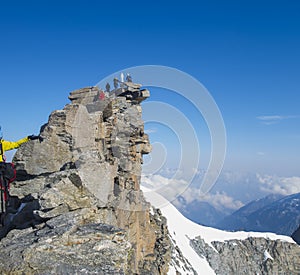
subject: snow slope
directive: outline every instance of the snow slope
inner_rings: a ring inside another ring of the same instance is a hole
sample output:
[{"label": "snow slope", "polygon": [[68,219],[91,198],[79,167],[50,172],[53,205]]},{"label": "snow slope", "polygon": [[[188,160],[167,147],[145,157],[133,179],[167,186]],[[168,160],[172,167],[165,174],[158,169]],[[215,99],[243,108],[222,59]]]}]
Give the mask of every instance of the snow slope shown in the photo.
[{"label": "snow slope", "polygon": [[[227,240],[243,240],[249,237],[260,237],[275,240],[282,240],[288,242],[295,243],[290,237],[286,236],[277,235],[273,233],[245,232],[228,232],[212,228],[199,225],[187,219],[170,203],[160,195],[142,186],[142,189],[146,198],[155,208],[159,208],[164,216],[167,218],[167,223],[169,231],[176,244],[180,249],[182,253],[192,266],[196,270],[198,274],[203,274],[207,275],[211,274],[215,274],[213,270],[209,265],[205,258],[200,257],[193,249],[190,245],[190,239],[193,239],[199,235],[205,242],[213,247],[211,244],[212,241],[218,241],[223,242]],[[171,265],[169,273],[170,275],[176,274],[175,267]],[[192,274],[183,269],[180,270],[176,269],[183,274]]]}]

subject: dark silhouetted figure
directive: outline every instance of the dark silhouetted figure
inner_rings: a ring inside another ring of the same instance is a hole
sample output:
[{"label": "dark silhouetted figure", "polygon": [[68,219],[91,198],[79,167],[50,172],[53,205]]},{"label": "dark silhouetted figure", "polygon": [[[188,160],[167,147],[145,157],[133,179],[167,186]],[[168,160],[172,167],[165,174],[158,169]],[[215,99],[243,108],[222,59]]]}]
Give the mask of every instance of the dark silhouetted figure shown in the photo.
[{"label": "dark silhouetted figure", "polygon": [[114,83],[114,88],[117,89],[119,84],[118,85],[119,80],[116,78],[115,77],[113,81]]},{"label": "dark silhouetted figure", "polygon": [[110,84],[108,82],[106,85],[106,92],[108,92],[109,94],[110,90]]},{"label": "dark silhouetted figure", "polygon": [[130,74],[128,72],[126,76],[126,81],[128,82],[132,82],[132,78]]}]

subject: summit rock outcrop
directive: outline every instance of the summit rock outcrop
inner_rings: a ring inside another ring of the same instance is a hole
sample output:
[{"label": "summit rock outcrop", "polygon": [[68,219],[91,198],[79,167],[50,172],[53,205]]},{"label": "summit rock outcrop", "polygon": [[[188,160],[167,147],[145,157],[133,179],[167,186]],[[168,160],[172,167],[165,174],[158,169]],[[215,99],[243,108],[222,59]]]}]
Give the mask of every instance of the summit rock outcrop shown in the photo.
[{"label": "summit rock outcrop", "polygon": [[54,111],[50,116],[47,124],[42,127],[40,135],[44,138],[44,142],[32,141],[21,147],[15,155],[14,160],[17,170],[17,180],[11,188],[11,200],[3,226],[0,230],[1,246],[0,274],[159,274],[166,274],[168,269],[170,243],[165,223],[150,213],[150,204],[146,202],[140,189],[141,167],[143,156],[152,150],[148,137],[145,133],[140,102],[149,97],[149,91],[134,83],[126,83],[123,87],[109,94],[96,87],[88,87],[71,92],[69,98],[72,101],[61,110]]}]

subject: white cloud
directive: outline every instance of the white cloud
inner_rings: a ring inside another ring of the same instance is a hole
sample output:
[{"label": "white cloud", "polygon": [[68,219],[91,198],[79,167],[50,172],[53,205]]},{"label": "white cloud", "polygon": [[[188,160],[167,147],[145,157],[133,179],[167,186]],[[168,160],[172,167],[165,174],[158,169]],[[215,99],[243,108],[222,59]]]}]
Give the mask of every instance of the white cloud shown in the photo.
[{"label": "white cloud", "polygon": [[145,132],[147,134],[156,133],[157,131],[157,129],[153,128],[149,128],[151,129],[146,129]]},{"label": "white cloud", "polygon": [[214,207],[218,209],[225,207],[225,208],[229,209],[236,210],[240,208],[244,205],[241,201],[235,199],[229,196],[226,193],[222,192],[224,193],[209,194],[207,202],[211,202]]},{"label": "white cloud", "polygon": [[[156,191],[162,195],[167,199],[176,205],[176,207],[181,208],[186,204],[188,204],[195,200],[207,202],[219,210],[236,210],[252,200],[263,197],[269,194],[275,194],[288,195],[300,192],[300,177],[283,177],[258,174],[247,174],[235,172],[224,171],[221,175],[220,180],[216,185],[213,192],[204,195],[199,191],[201,184],[201,180],[197,181],[192,184],[182,179],[172,178],[165,175],[142,175],[142,184],[152,191]],[[185,200],[174,200],[180,196],[182,196]]]},{"label": "white cloud", "polygon": [[261,123],[266,124],[264,125],[269,125],[276,124],[282,121],[283,120],[298,118],[300,117],[298,116],[292,115],[288,116],[278,115],[263,115],[265,116],[260,116],[256,117],[257,119],[261,121]]},{"label": "white cloud", "polygon": [[207,202],[219,210],[229,209],[232,210],[236,210],[243,206],[244,205],[241,201],[237,200],[234,199],[224,192],[208,193],[204,195],[199,194],[198,190],[191,188],[187,189],[182,195],[188,203],[189,203],[195,200],[200,201]]},{"label": "white cloud", "polygon": [[264,192],[276,194],[287,195],[294,194],[300,192],[300,177],[282,177],[265,175],[263,176],[258,174],[257,177],[260,184],[260,190],[264,191]]},{"label": "white cloud", "polygon": [[227,209],[234,210],[238,209],[244,205],[241,201],[234,199],[224,192],[208,193],[204,195],[200,193],[199,188],[192,186],[186,181],[181,179],[167,178],[163,176],[159,175],[142,175],[142,185],[151,190],[157,192],[169,200],[174,202],[177,207],[181,206],[179,201],[174,201],[175,200],[178,196],[182,196],[188,204],[195,200],[200,201],[208,202],[217,209],[222,210]]},{"label": "white cloud", "polygon": [[141,178],[141,184],[145,187],[151,192],[155,191],[156,192],[164,196],[167,200],[172,201],[178,196],[186,190],[190,183],[189,182],[182,179],[172,178],[168,178],[161,175],[155,174],[149,174],[147,175],[143,174]]}]

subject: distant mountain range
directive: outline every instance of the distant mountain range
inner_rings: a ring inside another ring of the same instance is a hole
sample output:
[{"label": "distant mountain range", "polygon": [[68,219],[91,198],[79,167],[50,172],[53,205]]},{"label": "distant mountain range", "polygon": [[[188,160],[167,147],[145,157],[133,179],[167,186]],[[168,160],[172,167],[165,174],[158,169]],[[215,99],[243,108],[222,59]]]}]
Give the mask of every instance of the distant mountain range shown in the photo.
[{"label": "distant mountain range", "polygon": [[216,227],[221,228],[225,230],[237,230],[241,229],[248,220],[248,216],[257,211],[258,211],[266,206],[271,204],[276,201],[284,197],[283,195],[278,195],[272,194],[262,198],[252,201],[231,214],[225,217],[216,224]]},{"label": "distant mountain range", "polygon": [[283,197],[279,195],[270,195],[261,199],[253,201],[241,208],[218,223],[216,227],[221,229],[234,231],[239,230],[251,231],[270,232],[291,236],[295,230],[299,227],[300,221],[300,193],[295,194]]},{"label": "distant mountain range", "polygon": [[196,223],[207,226],[214,227],[230,213],[227,212],[218,210],[208,202],[195,200],[189,203],[187,203],[185,199],[181,196],[180,195],[177,199],[177,203],[175,203],[176,206],[181,213],[187,218],[191,220]]},{"label": "distant mountain range", "polygon": [[178,197],[175,205],[184,216],[199,224],[229,231],[235,231],[242,230],[247,231],[270,232],[290,236],[300,227],[300,193],[286,196],[275,194],[269,195],[260,199],[254,200],[232,213],[228,213],[228,209],[221,211],[212,206],[209,202],[199,201],[195,200],[189,203],[182,197]]}]

